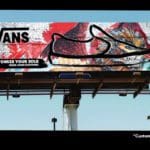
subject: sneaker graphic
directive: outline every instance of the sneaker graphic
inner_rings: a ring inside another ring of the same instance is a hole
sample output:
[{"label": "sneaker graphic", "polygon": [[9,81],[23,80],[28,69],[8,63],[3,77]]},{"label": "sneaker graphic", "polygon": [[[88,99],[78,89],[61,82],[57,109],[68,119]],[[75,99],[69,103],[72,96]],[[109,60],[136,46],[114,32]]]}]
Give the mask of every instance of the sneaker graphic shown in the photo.
[{"label": "sneaker graphic", "polygon": [[[44,50],[49,52],[48,57],[51,64],[55,65],[75,67],[104,67],[104,70],[113,70],[117,69],[121,67],[125,70],[135,70],[142,67],[142,64],[149,62],[149,59],[145,59],[144,55],[150,54],[150,50],[148,46],[147,40],[144,34],[137,23],[118,23],[117,27],[109,29],[108,31],[104,30],[99,26],[95,24],[93,24],[88,27],[88,23],[78,23],[77,26],[63,35],[59,33],[53,33],[51,42],[47,46]],[[57,59],[57,58],[61,58],[61,61]],[[89,36],[86,37],[87,32]]]}]

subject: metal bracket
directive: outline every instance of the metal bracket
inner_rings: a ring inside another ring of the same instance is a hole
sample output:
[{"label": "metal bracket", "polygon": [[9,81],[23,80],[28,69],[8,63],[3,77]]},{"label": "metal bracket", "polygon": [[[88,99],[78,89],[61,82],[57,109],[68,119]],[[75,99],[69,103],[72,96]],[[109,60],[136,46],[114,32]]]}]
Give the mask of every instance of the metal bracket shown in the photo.
[{"label": "metal bracket", "polygon": [[50,94],[50,99],[51,99],[55,90],[57,84],[58,83],[54,82],[51,89]]},{"label": "metal bracket", "polygon": [[98,91],[99,90],[102,88],[103,84],[103,82],[101,80],[98,85],[93,92],[92,97],[93,98],[94,98]]},{"label": "metal bracket", "polygon": [[133,97],[134,98],[135,98],[139,95],[137,94],[141,94],[140,93],[148,82],[146,81],[141,85],[140,85],[138,89],[134,92]]},{"label": "metal bracket", "polygon": [[7,90],[6,97],[7,95],[7,100],[9,100],[9,91],[10,87],[9,82],[8,80]]}]

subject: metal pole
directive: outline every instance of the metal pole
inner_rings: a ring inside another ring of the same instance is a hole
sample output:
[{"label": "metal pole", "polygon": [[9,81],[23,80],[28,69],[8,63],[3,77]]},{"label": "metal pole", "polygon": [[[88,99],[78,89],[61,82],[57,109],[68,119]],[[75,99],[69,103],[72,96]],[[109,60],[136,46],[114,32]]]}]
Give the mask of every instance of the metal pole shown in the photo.
[{"label": "metal pole", "polygon": [[51,121],[53,122],[53,130],[55,131],[56,130],[56,126],[57,118],[53,117]]},{"label": "metal pole", "polygon": [[79,105],[79,101],[81,97],[80,89],[79,91],[76,89],[77,90],[73,89],[69,94],[65,95],[64,94],[63,107],[63,126],[64,130],[76,130],[78,129],[77,110]]},{"label": "metal pole", "polygon": [[64,130],[77,130],[78,128],[78,123],[77,110],[78,106],[77,108],[77,104],[69,104],[65,105],[63,109],[64,109],[64,116],[63,114],[64,118],[63,117],[64,121],[64,125],[62,126],[64,126]]}]

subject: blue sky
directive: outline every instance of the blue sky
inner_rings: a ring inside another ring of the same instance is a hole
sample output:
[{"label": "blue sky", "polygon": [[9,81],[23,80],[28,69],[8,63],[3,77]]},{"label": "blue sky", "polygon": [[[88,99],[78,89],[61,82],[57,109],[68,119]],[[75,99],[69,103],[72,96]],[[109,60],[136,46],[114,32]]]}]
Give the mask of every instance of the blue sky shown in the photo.
[{"label": "blue sky", "polygon": [[[150,130],[150,121],[146,119],[149,114],[150,116],[150,102],[149,95],[139,95],[135,100],[131,94],[126,97],[120,97],[117,95],[97,95],[93,100],[90,95],[82,95],[78,112],[78,122],[79,130]],[[56,130],[62,130],[63,124],[63,110],[62,106],[63,102],[63,95],[59,96],[54,96],[50,101],[49,96],[22,96],[17,99],[10,97],[8,102],[4,96],[0,96],[0,130],[52,130],[52,126],[51,119],[53,116],[57,117],[58,121],[56,125]],[[0,10],[0,22],[36,22],[67,21],[96,21],[113,22],[118,21],[139,22],[137,21],[146,22],[150,22],[150,11],[55,11],[31,11],[33,10],[28,11],[4,10]]]}]

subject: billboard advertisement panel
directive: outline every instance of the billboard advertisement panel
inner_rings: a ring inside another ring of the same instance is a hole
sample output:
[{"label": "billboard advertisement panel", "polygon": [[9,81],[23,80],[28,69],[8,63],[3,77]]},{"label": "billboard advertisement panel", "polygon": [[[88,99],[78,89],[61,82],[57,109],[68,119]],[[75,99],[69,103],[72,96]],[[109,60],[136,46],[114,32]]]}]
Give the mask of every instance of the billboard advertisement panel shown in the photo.
[{"label": "billboard advertisement panel", "polygon": [[38,72],[51,71],[149,71],[150,67],[150,43],[149,39],[150,23],[144,22],[41,22],[32,23],[16,22],[2,22],[0,25],[0,72],[30,72],[34,71]]}]

